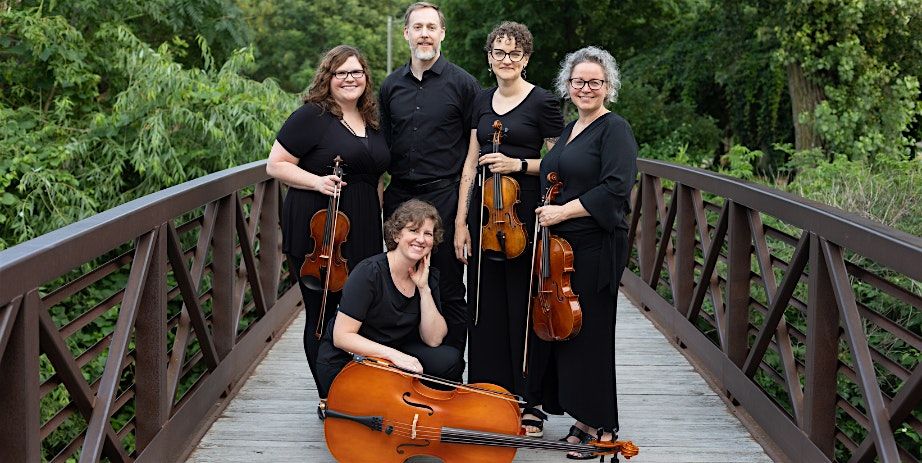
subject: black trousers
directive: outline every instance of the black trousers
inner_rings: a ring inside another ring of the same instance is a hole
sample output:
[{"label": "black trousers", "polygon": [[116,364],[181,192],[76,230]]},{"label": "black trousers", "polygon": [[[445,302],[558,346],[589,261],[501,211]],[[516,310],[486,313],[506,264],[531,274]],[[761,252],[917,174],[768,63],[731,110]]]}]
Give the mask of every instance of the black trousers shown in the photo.
[{"label": "black trousers", "polygon": [[[419,341],[414,340],[397,346],[396,349],[406,354],[416,357],[421,363],[426,374],[459,382],[465,365],[460,352],[453,347],[443,344],[437,347],[431,347]],[[322,398],[326,398],[334,379],[348,363],[348,359],[336,364],[317,363],[318,392]]]},{"label": "black trousers", "polygon": [[[317,373],[317,360],[320,341],[315,335],[320,315],[320,310],[322,303],[322,292],[309,289],[298,278],[299,271],[305,259],[303,256],[299,257],[287,255],[291,278],[298,284],[304,302],[306,317],[305,329],[303,335],[303,343],[310,371],[319,390],[320,389]],[[328,292],[326,307],[324,313],[324,330],[335,316],[343,292]]]},{"label": "black trousers", "polygon": [[[599,271],[601,259],[610,258],[602,253],[602,240],[608,236],[600,231],[557,233],[569,242],[573,249],[575,270],[571,276],[571,284],[574,292],[578,294],[582,312],[582,328],[579,334],[571,340],[551,343],[551,358],[545,378],[545,409],[550,413],[557,414],[564,411],[576,419],[594,428],[619,429],[616,387],[615,336],[617,298],[611,295],[608,285],[599,289]],[[628,253],[626,233],[623,229],[615,233],[616,256],[612,266],[619,280],[625,267]]]},{"label": "black trousers", "polygon": [[444,230],[442,243],[433,252],[430,264],[439,270],[439,290],[442,306],[442,311],[448,326],[448,333],[443,343],[458,350],[463,358],[467,337],[467,309],[465,299],[465,288],[463,282],[463,264],[455,258],[453,245],[455,216],[457,211],[458,191],[458,182],[453,182],[446,187],[427,192],[411,192],[392,185],[384,192],[384,218],[388,218],[400,204],[410,199],[419,199],[429,202],[438,210]]}]

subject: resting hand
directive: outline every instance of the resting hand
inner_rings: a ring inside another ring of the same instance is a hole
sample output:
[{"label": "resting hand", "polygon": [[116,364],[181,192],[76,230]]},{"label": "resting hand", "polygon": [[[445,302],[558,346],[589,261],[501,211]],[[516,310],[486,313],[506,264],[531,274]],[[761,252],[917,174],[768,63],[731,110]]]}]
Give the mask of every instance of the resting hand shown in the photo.
[{"label": "resting hand", "polygon": [[423,373],[423,367],[417,358],[400,352],[398,351],[390,360],[396,367],[415,373]]},{"label": "resting hand", "polygon": [[340,178],[331,174],[332,175],[318,176],[312,186],[312,189],[328,196],[333,196],[337,194],[346,183]]},{"label": "resting hand", "polygon": [[506,174],[517,172],[521,170],[521,160],[508,157],[500,153],[489,153],[480,157],[478,161],[479,165],[488,165],[491,173]]},{"label": "resting hand", "polygon": [[428,282],[430,259],[431,254],[426,254],[419,262],[415,268],[411,267],[409,271],[411,279],[420,290],[424,290],[428,288]]},{"label": "resting hand", "polygon": [[564,206],[556,205],[539,206],[535,211],[536,215],[536,219],[541,226],[552,226],[568,219],[565,208]]},{"label": "resting hand", "polygon": [[471,239],[469,231],[466,224],[462,225],[464,226],[456,225],[454,239],[454,248],[457,259],[464,264],[468,264],[467,257],[471,256]]}]

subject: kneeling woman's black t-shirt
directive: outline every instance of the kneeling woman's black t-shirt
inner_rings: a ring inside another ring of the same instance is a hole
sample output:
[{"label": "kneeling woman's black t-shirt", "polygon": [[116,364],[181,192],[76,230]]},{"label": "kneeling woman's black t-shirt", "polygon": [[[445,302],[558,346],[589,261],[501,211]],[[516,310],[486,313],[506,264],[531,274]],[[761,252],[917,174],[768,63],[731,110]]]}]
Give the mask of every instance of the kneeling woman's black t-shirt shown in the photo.
[{"label": "kneeling woman's black t-shirt", "polygon": [[[386,252],[368,258],[359,263],[350,273],[344,287],[338,311],[343,313],[363,323],[358,333],[368,339],[395,349],[408,342],[420,341],[419,328],[421,318],[419,293],[417,289],[411,298],[402,294],[393,282]],[[327,326],[322,339],[317,362],[339,367],[349,362],[352,358],[350,354],[334,346],[332,336],[335,320]],[[429,284],[436,307],[441,311],[437,268],[430,267]]]}]

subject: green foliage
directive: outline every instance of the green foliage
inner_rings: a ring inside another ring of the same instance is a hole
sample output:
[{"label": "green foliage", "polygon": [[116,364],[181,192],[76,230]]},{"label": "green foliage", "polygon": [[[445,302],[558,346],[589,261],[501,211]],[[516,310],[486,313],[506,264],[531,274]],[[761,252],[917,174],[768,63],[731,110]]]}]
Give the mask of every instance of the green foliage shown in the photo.
[{"label": "green foliage", "polygon": [[[391,2],[383,0],[360,1],[356,0],[278,0],[270,2],[259,0],[237,0],[253,30],[254,42],[257,52],[256,66],[250,74],[255,80],[263,80],[270,77],[277,80],[282,88],[291,92],[299,92],[305,90],[311,81],[316,67],[325,52],[338,44],[348,44],[358,47],[366,57],[372,70],[372,82],[378,86],[386,75],[386,53],[387,15],[398,16],[402,14],[401,4],[391,8]],[[400,66],[407,58],[407,47],[402,35],[402,19],[394,18],[393,42],[394,68]]]},{"label": "green foliage", "polygon": [[[44,14],[39,8],[3,12],[0,20],[6,27],[0,40],[9,45],[11,53],[0,55],[0,70],[8,87],[0,104],[0,116],[7,122],[0,127],[0,185],[4,189],[0,201],[0,248],[7,247],[146,194],[213,172],[264,157],[279,124],[297,104],[297,100],[279,89],[273,82],[258,83],[241,76],[241,71],[253,62],[252,53],[244,49],[233,53],[220,67],[211,55],[207,42],[201,37],[197,42],[205,67],[188,69],[173,61],[173,50],[184,43],[178,39],[154,49],[136,37],[126,24],[103,23],[89,35],[82,34],[61,16]],[[105,89],[101,92],[101,75],[107,76]]]},{"label": "green foliage", "polygon": [[711,165],[716,147],[719,142],[719,130],[712,118],[698,114],[692,104],[685,100],[671,101],[666,94],[649,85],[625,83],[618,101],[612,108],[628,120],[640,147],[639,156],[648,158],[670,160],[681,158],[680,162],[706,168]]},{"label": "green foliage", "polygon": [[778,15],[773,17],[774,29],[781,44],[777,54],[784,63],[799,63],[813,80],[823,88],[826,98],[811,114],[800,115],[805,120],[815,119],[815,128],[822,138],[831,159],[840,154],[852,160],[905,159],[921,136],[918,127],[921,115],[919,77],[922,73],[922,61],[918,58],[922,47],[922,2],[915,0],[885,0],[853,2],[822,1],[798,2],[772,0],[763,2],[776,9]]}]

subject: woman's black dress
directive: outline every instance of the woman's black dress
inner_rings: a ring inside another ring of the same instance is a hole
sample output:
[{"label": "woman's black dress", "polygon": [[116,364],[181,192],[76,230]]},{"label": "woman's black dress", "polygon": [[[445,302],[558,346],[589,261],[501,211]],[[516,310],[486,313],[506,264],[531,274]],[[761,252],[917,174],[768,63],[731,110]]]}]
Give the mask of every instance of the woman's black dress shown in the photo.
[{"label": "woman's black dress", "polygon": [[[351,227],[341,251],[350,269],[364,259],[381,252],[383,248],[381,211],[377,191],[378,180],[390,163],[390,155],[383,134],[366,126],[366,137],[358,137],[348,130],[337,118],[314,104],[308,103],[295,110],[279,131],[276,139],[288,152],[299,159],[298,167],[319,176],[332,174],[333,159],[338,155],[344,160],[344,180],[347,184],[341,191],[340,209],[350,219]],[[283,204],[282,215],[283,252],[287,255],[292,278],[297,276],[306,254],[315,248],[310,234],[310,220],[317,211],[327,208],[330,197],[315,191],[289,188]],[[306,307],[307,321],[304,334],[304,345],[310,369],[316,381],[316,359],[319,342],[314,335],[319,317],[323,293],[309,289],[298,281]],[[329,293],[324,317],[328,320],[334,316],[341,293]]]},{"label": "woman's black dress", "polygon": [[[479,315],[476,326],[473,322],[476,310],[478,282],[477,267],[480,231],[476,226],[480,221],[481,189],[475,182],[468,220],[472,241],[473,256],[468,265],[468,307],[471,323],[469,332],[468,381],[496,384],[525,397],[530,404],[541,404],[540,382],[547,360],[548,350],[532,331],[529,335],[529,377],[524,377],[522,373],[530,274],[535,216],[534,211],[538,205],[540,194],[538,176],[521,173],[508,175],[520,183],[520,203],[514,207],[518,217],[524,223],[528,241],[525,252],[516,258],[507,260],[503,256],[499,260],[483,257],[480,269]],[[481,155],[492,152],[493,121],[500,120],[505,130],[498,151],[509,157],[520,159],[538,159],[545,139],[558,137],[564,127],[558,100],[544,89],[535,86],[521,103],[501,116],[493,110],[492,101],[496,88],[483,91],[475,101],[473,116]],[[489,219],[484,213],[484,221]]]},{"label": "woman's black dress", "polygon": [[553,343],[550,366],[545,378],[545,409],[553,413],[565,411],[578,420],[595,428],[618,429],[615,363],[615,333],[617,290],[628,256],[626,216],[629,212],[629,197],[636,175],[637,145],[629,124],[617,114],[609,113],[598,118],[567,144],[574,124],[567,125],[555,147],[547,154],[541,165],[542,187],[547,187],[546,174],[557,171],[564,186],[553,204],[562,205],[577,198],[591,216],[568,220],[551,227],[551,231],[569,241],[573,249],[575,270],[571,276],[572,289],[578,295],[582,311],[582,329],[576,337],[568,341]]},{"label": "woman's black dress", "polygon": [[[364,260],[355,267],[346,283],[338,311],[362,322],[358,333],[368,339],[416,357],[424,367],[425,373],[444,378],[459,376],[463,367],[460,351],[444,344],[434,348],[424,345],[418,332],[421,319],[420,295],[417,289],[412,297],[405,296],[395,285],[391,276],[387,253],[382,253]],[[318,391],[321,397],[325,398],[335,377],[352,358],[350,354],[334,346],[332,336],[335,319],[326,328],[320,345],[317,363],[317,373]],[[436,307],[441,311],[441,302],[438,283],[438,269],[430,267],[429,284]]]}]

